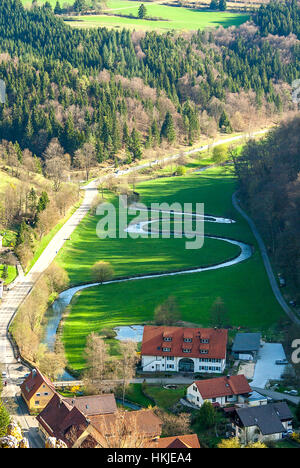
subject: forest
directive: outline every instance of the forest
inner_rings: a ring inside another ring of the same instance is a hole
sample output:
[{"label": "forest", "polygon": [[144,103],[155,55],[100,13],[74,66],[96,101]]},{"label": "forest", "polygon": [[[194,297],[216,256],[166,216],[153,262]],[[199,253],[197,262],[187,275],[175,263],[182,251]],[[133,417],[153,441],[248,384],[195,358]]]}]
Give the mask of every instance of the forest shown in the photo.
[{"label": "forest", "polygon": [[174,32],[165,34],[108,30],[104,28],[88,30],[73,29],[68,26],[48,8],[35,6],[25,10],[19,0],[1,1],[0,26],[0,77],[7,85],[7,101],[0,109],[0,138],[19,144],[22,149],[26,148],[41,159],[51,140],[57,138],[65,153],[70,155],[72,164],[75,152],[87,142],[93,144],[98,162],[110,158],[117,159],[122,151],[126,154],[126,162],[140,158],[144,149],[157,147],[164,142],[170,146],[177,141],[190,145],[203,134],[213,137],[220,130],[226,132],[245,130],[258,119],[260,124],[271,116],[290,109],[290,84],[298,77],[300,50],[298,40],[293,35],[282,39],[279,48],[275,37],[262,37],[258,27],[251,23],[235,28],[201,31],[179,35]]},{"label": "forest", "polygon": [[[213,142],[219,133],[246,132],[272,124],[286,113],[296,111],[291,99],[291,84],[299,75],[300,46],[297,36],[295,15],[300,12],[295,1],[282,4],[274,3],[261,7],[251,21],[238,27],[221,28],[192,32],[166,33],[120,30],[101,28],[86,30],[72,28],[64,23],[61,17],[54,14],[49,4],[39,7],[36,3],[25,9],[20,0],[0,0],[0,78],[6,85],[6,102],[0,105],[0,161],[2,170],[24,181],[27,173],[28,182],[17,189],[18,196],[10,186],[0,197],[1,228],[18,230],[18,253],[28,265],[34,254],[31,229],[35,229],[35,237],[40,238],[54,226],[53,222],[44,226],[49,211],[63,215],[78,198],[77,189],[67,184],[67,175],[70,170],[83,170],[88,180],[91,167],[106,161],[116,166],[133,161],[184,145],[189,146],[202,138]],[[281,27],[282,12],[289,12],[290,30]],[[38,203],[45,191],[51,203],[39,211]],[[38,175],[52,182],[36,186],[31,182]],[[268,31],[263,25],[267,22],[275,26]],[[25,241],[27,248],[22,250]]]},{"label": "forest", "polygon": [[284,122],[277,128],[269,133],[267,137],[259,142],[251,141],[245,146],[239,158],[234,158],[236,171],[240,184],[241,194],[267,243],[268,249],[281,271],[295,290],[295,294],[299,301],[300,271],[300,180],[299,176],[300,170],[300,116]]}]

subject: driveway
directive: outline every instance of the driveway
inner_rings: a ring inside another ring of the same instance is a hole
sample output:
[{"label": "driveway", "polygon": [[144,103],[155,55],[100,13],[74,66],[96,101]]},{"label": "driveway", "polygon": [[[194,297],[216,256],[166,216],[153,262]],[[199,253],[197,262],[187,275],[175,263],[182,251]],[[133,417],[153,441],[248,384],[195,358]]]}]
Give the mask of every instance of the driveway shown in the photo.
[{"label": "driveway", "polygon": [[251,387],[265,388],[266,385],[269,380],[279,380],[283,374],[285,370],[286,366],[282,365],[276,365],[275,360],[286,359],[286,356],[282,344],[278,343],[265,343],[260,350],[258,360],[255,369],[253,380],[251,383]]}]

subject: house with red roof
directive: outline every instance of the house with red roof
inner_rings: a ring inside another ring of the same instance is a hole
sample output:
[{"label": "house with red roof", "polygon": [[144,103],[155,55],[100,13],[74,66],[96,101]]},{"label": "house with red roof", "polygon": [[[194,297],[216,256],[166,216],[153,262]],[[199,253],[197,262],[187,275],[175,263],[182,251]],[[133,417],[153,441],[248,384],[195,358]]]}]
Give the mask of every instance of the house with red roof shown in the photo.
[{"label": "house with red roof", "polygon": [[33,369],[28,376],[20,386],[21,390],[21,394],[30,412],[38,412],[45,408],[56,392],[53,383],[37,369]]},{"label": "house with red roof", "polygon": [[165,326],[145,326],[144,329],[141,351],[142,361],[142,368],[144,372],[163,372],[167,371],[184,372],[211,373],[222,373],[226,365],[227,330],[211,328],[206,329],[202,328],[169,327]]},{"label": "house with red roof", "polygon": [[205,401],[208,401],[215,406],[224,406],[230,404],[245,403],[252,391],[251,387],[249,385],[247,380],[244,375],[235,375],[231,376],[227,376],[210,379],[196,381],[188,387],[186,396],[187,400],[197,406],[201,407]]},{"label": "house with red roof", "polygon": [[155,440],[160,437],[162,429],[162,422],[151,410],[127,411],[121,411],[117,409],[115,398],[113,394],[106,394],[74,398],[65,398],[56,393],[46,407],[37,417],[40,434],[46,441],[48,437],[53,437],[64,442],[68,448],[93,448],[132,447],[148,447]]}]

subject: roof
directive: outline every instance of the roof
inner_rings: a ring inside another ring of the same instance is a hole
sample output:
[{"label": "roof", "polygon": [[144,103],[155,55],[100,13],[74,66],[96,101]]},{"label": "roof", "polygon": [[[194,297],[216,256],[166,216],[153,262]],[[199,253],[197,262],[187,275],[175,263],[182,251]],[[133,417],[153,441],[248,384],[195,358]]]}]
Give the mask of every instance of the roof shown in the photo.
[{"label": "roof", "polygon": [[261,335],[260,333],[237,333],[235,337],[232,349],[233,353],[234,352],[258,351],[260,347]]},{"label": "roof", "polygon": [[187,435],[176,436],[170,437],[160,438],[154,441],[153,444],[153,448],[176,448],[180,449],[185,448],[200,448],[200,445],[197,434],[189,434]]},{"label": "roof", "polygon": [[234,375],[234,376],[214,378],[205,380],[195,381],[194,383],[197,387],[203,399],[207,399],[220,397],[224,396],[235,395],[247,394],[253,391],[252,390],[248,383],[248,382],[244,375]]},{"label": "roof", "polygon": [[23,394],[27,401],[31,399],[34,394],[40,389],[41,385],[46,384],[49,388],[55,392],[55,388],[52,382],[37,369],[33,369],[29,375],[20,386],[22,394]]},{"label": "roof", "polygon": [[64,401],[68,403],[70,406],[74,407],[74,406],[87,416],[100,414],[104,414],[115,413],[117,410],[116,400],[115,399],[114,394],[104,394],[98,395],[87,396],[72,398],[64,398]]},{"label": "roof", "polygon": [[[92,426],[99,432],[102,434],[113,434],[118,432],[118,425],[122,424],[128,428],[132,428],[141,435],[151,438],[156,437],[161,435],[162,421],[150,410],[141,410],[137,411],[124,411],[112,414],[93,416],[89,418]],[[119,418],[120,413],[124,418],[124,420]]]},{"label": "roof", "polygon": [[[194,358],[204,357],[207,358],[226,359],[227,335],[227,330],[221,329],[212,329],[176,327],[154,326],[145,326],[144,328],[141,355],[148,356],[173,356],[177,357]],[[164,341],[164,337],[172,338],[172,341]],[[184,342],[184,338],[193,340],[190,342]],[[170,348],[172,351],[163,351],[163,348]],[[183,352],[183,349],[190,349],[190,352]],[[208,351],[205,353],[200,351]]]},{"label": "roof", "polygon": [[[102,414],[106,415],[117,411],[115,399],[113,394],[74,398],[64,398],[57,393],[55,393],[51,400],[37,417],[37,420],[50,436],[54,436],[64,441],[68,446],[72,446],[89,424],[90,422],[88,418]],[[97,445],[97,441],[90,440],[85,440],[85,444],[93,445]]]},{"label": "roof", "polygon": [[286,430],[281,422],[293,419],[293,416],[288,406],[284,401],[279,403],[269,404],[260,406],[250,407],[246,408],[236,409],[236,412],[240,420],[244,427],[249,427],[256,426],[259,428],[263,435],[267,435],[281,433]]}]

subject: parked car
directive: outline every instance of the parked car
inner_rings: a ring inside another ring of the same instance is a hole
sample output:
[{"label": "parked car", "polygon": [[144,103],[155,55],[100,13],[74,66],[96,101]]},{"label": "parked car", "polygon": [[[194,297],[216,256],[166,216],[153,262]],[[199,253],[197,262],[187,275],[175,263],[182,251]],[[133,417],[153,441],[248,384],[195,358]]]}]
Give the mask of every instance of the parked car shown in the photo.
[{"label": "parked car", "polygon": [[277,365],[286,365],[290,363],[286,360],[288,359],[282,359],[280,360],[276,360],[275,363]]},{"label": "parked car", "polygon": [[298,391],[296,390],[292,390],[288,393],[291,395],[293,395],[297,396],[298,395]]},{"label": "parked car", "polygon": [[4,371],[2,371],[2,377],[5,378],[7,377],[7,373]]},{"label": "parked car", "polygon": [[284,287],[286,284],[286,280],[282,277],[279,278],[279,283],[281,287]]}]

